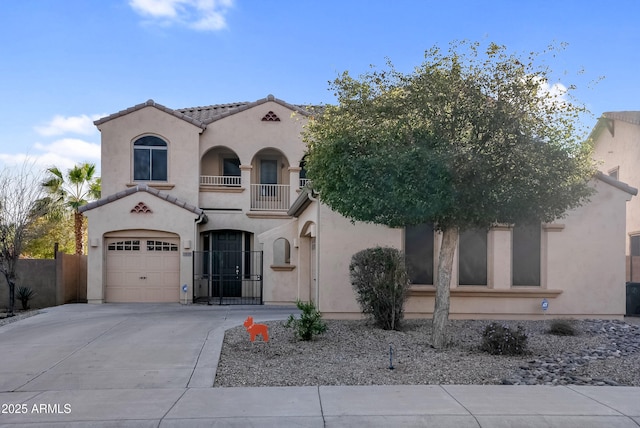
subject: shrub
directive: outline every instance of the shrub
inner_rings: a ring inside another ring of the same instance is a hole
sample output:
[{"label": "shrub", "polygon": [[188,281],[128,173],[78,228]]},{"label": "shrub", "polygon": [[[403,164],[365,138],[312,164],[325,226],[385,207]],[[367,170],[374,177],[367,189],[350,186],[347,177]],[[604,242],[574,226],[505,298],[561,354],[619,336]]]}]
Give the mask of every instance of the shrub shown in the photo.
[{"label": "shrub", "polygon": [[527,347],[527,336],[522,326],[518,325],[516,330],[512,330],[509,326],[500,324],[493,322],[486,327],[483,334],[481,349],[493,355],[520,355],[526,353]]},{"label": "shrub", "polygon": [[555,319],[551,321],[551,323],[548,332],[551,334],[559,336],[576,336],[577,332],[574,327],[574,323],[572,321],[564,319]]},{"label": "shrub", "polygon": [[404,305],[410,281],[406,269],[403,255],[399,250],[388,247],[376,247],[363,250],[353,255],[349,268],[350,272],[350,280],[363,313],[372,317],[377,326],[386,330],[396,330],[400,328],[400,323],[403,318]]},{"label": "shrub", "polygon": [[295,305],[303,312],[297,320],[292,313],[285,324],[285,327],[294,329],[294,333],[298,339],[306,341],[312,340],[314,335],[322,334],[326,331],[327,327],[326,323],[321,319],[322,315],[315,307],[314,302],[305,302],[298,300]]},{"label": "shrub", "polygon": [[28,287],[22,286],[20,286],[17,290],[17,295],[16,297],[21,301],[22,309],[24,310],[28,310],[29,308],[29,300],[33,298],[35,296],[36,292],[32,289]]}]

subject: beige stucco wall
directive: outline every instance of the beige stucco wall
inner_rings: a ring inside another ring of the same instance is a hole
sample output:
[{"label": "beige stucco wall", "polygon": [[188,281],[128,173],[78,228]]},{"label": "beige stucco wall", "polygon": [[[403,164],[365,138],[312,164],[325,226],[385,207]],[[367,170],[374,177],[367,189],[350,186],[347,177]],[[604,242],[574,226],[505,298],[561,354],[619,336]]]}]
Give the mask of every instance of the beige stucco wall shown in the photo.
[{"label": "beige stucco wall", "polygon": [[[204,209],[209,219],[208,223],[194,227],[195,215],[172,204],[164,203],[143,221],[128,212],[134,204],[128,199],[135,198],[135,203],[149,201],[157,205],[153,196],[143,192],[86,212],[89,222],[89,239],[95,245],[89,248],[88,299],[94,302],[103,301],[105,268],[104,237],[116,230],[120,234],[136,234],[143,230],[150,230],[154,233],[171,233],[180,237],[181,241],[189,240],[193,242],[189,251],[181,251],[181,283],[192,284],[192,263],[183,255],[192,250],[200,250],[202,245],[201,232],[230,229],[252,233],[252,250],[261,249],[256,236],[293,220],[282,211],[277,213],[251,212],[251,182],[258,182],[259,157],[275,157],[281,158],[279,184],[292,184],[288,192],[290,202],[298,195],[299,163],[303,156],[305,147],[300,135],[306,118],[299,114],[292,116],[292,110],[275,101],[268,101],[210,123],[203,129],[153,106],[134,109],[99,125],[102,136],[102,196],[108,197],[133,186],[133,142],[143,135],[156,135],[168,143],[168,179],[167,183],[151,182],[144,183],[185,202]],[[239,157],[242,171],[242,188],[213,188],[200,185],[200,175],[221,175],[222,156],[231,152]],[[269,300],[296,300],[288,297],[290,287],[283,283],[269,295]],[[260,120],[269,112],[274,112],[281,120],[276,122],[268,122]]]},{"label": "beige stucco wall", "polygon": [[[301,115],[292,116],[292,111],[278,103],[270,101],[210,123],[201,138],[199,153],[201,157],[211,149],[215,147],[222,146],[229,148],[239,157],[241,165],[251,165],[254,156],[261,150],[269,148],[277,149],[284,154],[291,166],[297,166],[304,154],[305,147],[301,139],[301,132],[306,119]],[[274,112],[280,118],[280,122],[269,122],[260,120],[270,111]]]},{"label": "beige stucco wall", "polygon": [[199,167],[199,134],[202,129],[152,106],[148,106],[141,109],[106,122],[99,126],[101,133],[101,149],[102,195],[107,196],[123,190],[133,185],[133,143],[140,137],[147,135],[158,136],[167,142],[168,158],[168,182],[146,182],[142,183],[162,185],[161,189],[193,205],[198,205]]},{"label": "beige stucco wall", "polygon": [[[594,180],[595,193],[588,204],[569,212],[565,218],[544,226],[541,231],[541,286],[511,286],[511,250],[512,228],[503,224],[488,231],[488,286],[457,286],[457,250],[454,259],[451,293],[451,318],[535,319],[546,316],[620,318],[625,311],[624,251],[625,229],[625,205],[632,195],[599,180]],[[311,203],[297,219],[299,246],[296,252],[296,270],[286,274],[297,279],[300,299],[314,301],[316,296],[308,280],[311,253],[304,248],[310,224],[319,249],[318,306],[327,318],[357,318],[361,316],[349,279],[348,267],[352,255],[359,250],[379,245],[404,249],[404,230],[351,222],[321,204],[318,223],[318,203]],[[412,285],[405,309],[406,317],[431,317],[433,309],[435,288],[431,285]],[[549,310],[545,313],[541,307],[542,298],[549,300]],[[436,262],[440,234],[435,234]],[[269,242],[269,235],[265,235],[265,248]]]},{"label": "beige stucco wall", "polygon": [[[259,245],[263,252],[263,283],[264,289],[263,298],[264,304],[290,304],[300,298],[298,294],[297,274],[298,246],[299,241],[296,237],[297,227],[297,220],[291,220],[286,223],[261,234],[257,237]],[[289,263],[285,263],[284,260],[279,260],[275,253],[283,248],[276,248],[278,239],[286,239],[289,245],[290,259]]]},{"label": "beige stucco wall", "polygon": [[[193,279],[191,249],[184,249],[191,242],[192,246],[196,238],[196,227],[195,220],[199,217],[194,213],[143,191],[139,191],[133,194],[114,201],[106,205],[86,211],[85,215],[89,220],[89,238],[87,297],[88,303],[103,303],[105,287],[105,235],[116,234],[123,237],[158,236],[165,234],[171,234],[180,238],[180,282],[176,287],[186,283],[189,289],[186,295],[192,296],[191,290]],[[141,202],[151,209],[152,213],[131,213],[132,208]]]},{"label": "beige stucco wall", "polygon": [[[620,120],[600,119],[605,122],[600,123],[594,142],[594,159],[599,163],[598,168],[606,174],[618,167],[618,180],[628,184],[633,187],[640,188],[640,131],[640,125],[633,124]],[[627,203],[626,212],[627,234],[635,234],[640,234],[640,198],[636,197]],[[627,235],[625,246],[625,254],[629,255],[629,239]],[[609,127],[605,124],[609,121]]]}]

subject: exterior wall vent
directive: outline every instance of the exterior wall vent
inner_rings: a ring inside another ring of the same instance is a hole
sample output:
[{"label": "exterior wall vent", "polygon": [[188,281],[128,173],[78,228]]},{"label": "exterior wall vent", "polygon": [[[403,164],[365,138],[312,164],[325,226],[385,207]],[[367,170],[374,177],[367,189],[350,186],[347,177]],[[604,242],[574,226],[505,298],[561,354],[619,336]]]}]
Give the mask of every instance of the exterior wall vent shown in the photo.
[{"label": "exterior wall vent", "polygon": [[280,119],[273,111],[269,111],[261,120],[263,121],[272,122],[279,122],[280,120]]},{"label": "exterior wall vent", "polygon": [[145,203],[141,202],[139,202],[135,207],[131,209],[130,213],[153,213],[153,212]]}]

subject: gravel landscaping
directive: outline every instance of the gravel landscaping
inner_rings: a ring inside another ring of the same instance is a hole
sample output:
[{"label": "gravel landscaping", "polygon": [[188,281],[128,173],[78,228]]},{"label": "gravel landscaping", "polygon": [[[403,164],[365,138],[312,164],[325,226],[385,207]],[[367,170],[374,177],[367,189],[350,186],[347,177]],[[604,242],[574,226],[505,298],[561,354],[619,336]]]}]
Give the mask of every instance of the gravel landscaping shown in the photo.
[{"label": "gravel landscaping", "polygon": [[[348,385],[437,384],[484,384],[613,385],[640,386],[640,326],[634,322],[591,320],[574,321],[574,326],[579,334],[575,336],[555,336],[548,333],[549,321],[500,321],[510,327],[523,326],[528,336],[528,355],[514,357],[490,355],[479,350],[484,329],[491,321],[451,321],[449,326],[450,346],[439,351],[430,347],[431,320],[405,320],[403,331],[385,331],[374,327],[367,320],[349,321],[327,320],[328,328],[326,333],[309,342],[296,341],[292,329],[285,328],[282,321],[268,321],[270,341],[264,344],[259,336],[252,344],[244,327],[240,326],[226,331],[214,386],[281,386]],[[393,352],[393,369],[390,369],[390,345]]]},{"label": "gravel landscaping", "polygon": [[0,326],[6,325],[38,314],[39,313],[37,310],[19,311],[16,310],[14,313],[15,315],[11,317],[8,317],[6,312],[4,313],[0,313]]}]

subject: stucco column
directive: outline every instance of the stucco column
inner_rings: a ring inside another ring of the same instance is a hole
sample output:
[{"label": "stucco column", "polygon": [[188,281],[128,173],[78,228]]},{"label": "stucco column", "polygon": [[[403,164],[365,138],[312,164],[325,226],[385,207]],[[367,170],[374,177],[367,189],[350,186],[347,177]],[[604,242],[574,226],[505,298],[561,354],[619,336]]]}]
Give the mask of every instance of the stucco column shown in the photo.
[{"label": "stucco column", "polygon": [[247,195],[244,200],[245,200],[245,206],[242,208],[246,211],[250,211],[251,207],[252,190],[251,185],[251,173],[253,168],[252,165],[240,165],[241,177],[241,187],[245,189],[245,194]]},{"label": "stucco column", "polygon": [[298,193],[299,187],[299,177],[301,169],[300,167],[288,167],[289,174],[290,192],[290,205],[297,199],[299,192]]},{"label": "stucco column", "polygon": [[487,254],[488,270],[487,287],[495,289],[510,289],[512,280],[512,235],[513,225],[500,224],[494,226],[489,230],[488,237]]}]

